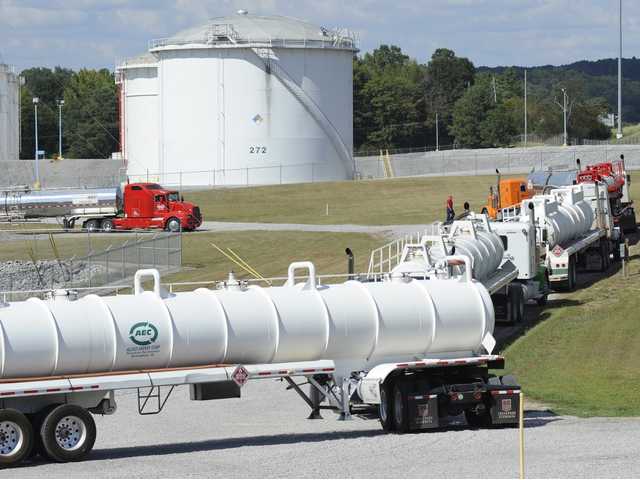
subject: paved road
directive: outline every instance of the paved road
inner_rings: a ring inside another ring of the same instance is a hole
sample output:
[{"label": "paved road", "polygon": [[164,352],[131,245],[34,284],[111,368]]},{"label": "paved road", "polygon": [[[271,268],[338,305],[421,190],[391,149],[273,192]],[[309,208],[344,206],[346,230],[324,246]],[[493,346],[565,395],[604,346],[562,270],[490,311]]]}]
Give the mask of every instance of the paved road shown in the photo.
[{"label": "paved road", "polygon": [[[118,398],[119,410],[113,417],[96,417],[99,437],[91,457],[85,462],[74,464],[47,464],[41,462],[2,472],[1,478],[124,477],[308,477],[326,478],[345,477],[515,477],[518,473],[517,429],[470,430],[460,422],[446,430],[418,434],[386,435],[380,429],[376,419],[358,419],[340,423],[332,413],[324,413],[325,420],[306,420],[306,405],[280,381],[258,380],[244,387],[243,398],[208,402],[189,402],[186,387],[177,391],[159,416],[137,416],[135,395],[122,393]],[[581,419],[553,416],[545,411],[531,411],[526,414],[526,474],[531,477],[640,477],[638,457],[640,441],[640,419]]]},{"label": "paved road", "polygon": [[349,233],[382,234],[386,234],[390,236],[401,236],[407,234],[413,234],[424,230],[428,224],[392,225],[364,225],[342,224],[300,224],[278,223],[230,222],[225,222],[205,221],[197,232],[236,231],[247,231],[251,230],[272,231],[295,231],[318,232]]}]

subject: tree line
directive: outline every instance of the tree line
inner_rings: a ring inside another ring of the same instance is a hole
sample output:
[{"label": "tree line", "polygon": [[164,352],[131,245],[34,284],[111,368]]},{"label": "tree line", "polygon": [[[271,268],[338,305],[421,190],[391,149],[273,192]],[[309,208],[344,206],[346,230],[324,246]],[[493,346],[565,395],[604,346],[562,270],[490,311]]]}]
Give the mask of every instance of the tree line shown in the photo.
[{"label": "tree line", "polygon": [[47,158],[56,157],[58,150],[59,100],[65,100],[62,109],[63,141],[62,145],[63,157],[74,158],[109,158],[112,153],[119,150],[116,90],[113,73],[106,69],[97,70],[83,69],[77,72],[69,69],[57,67],[53,69],[45,68],[33,68],[25,70],[20,75],[26,80],[21,90],[21,158],[32,159],[35,155],[35,111],[33,99],[38,97],[38,150],[44,150]]},{"label": "tree line", "polygon": [[[476,68],[471,61],[446,48],[437,49],[425,65],[407,56],[398,46],[383,45],[371,52],[353,58],[353,76],[354,152],[437,145],[477,148],[514,145],[515,137],[524,131],[524,71],[522,67]],[[33,68],[21,72],[26,81],[21,93],[21,158],[33,158],[35,153],[34,110],[33,98],[38,97],[38,147],[50,158],[58,152],[58,101],[63,99],[63,156],[71,158],[107,158],[120,149],[118,137],[117,95],[114,74],[106,69],[78,71],[57,67],[53,69]],[[598,120],[598,116],[614,110],[615,95],[611,75],[611,60],[595,62],[581,62],[563,67],[535,67],[528,70],[528,133],[544,136],[561,134],[563,130],[562,89],[568,92],[568,133],[570,138],[606,139],[611,131]],[[629,91],[625,117],[628,121],[640,115],[633,100],[636,92],[640,104],[640,72],[637,78],[625,79],[625,92]],[[631,75],[640,70],[640,62],[633,59],[627,63]]]},{"label": "tree line", "polygon": [[[354,58],[354,150],[362,152],[386,149],[436,145],[436,134],[439,144],[473,148],[508,146],[514,144],[514,137],[524,132],[524,69],[502,68],[497,71],[476,69],[469,59],[456,56],[452,50],[442,48],[435,51],[427,64],[420,64],[403,53],[399,47],[383,45],[372,52]],[[574,72],[558,77],[536,74],[527,87],[527,105],[528,133],[546,136],[563,133],[562,88],[568,93],[567,113],[569,138],[609,139],[610,130],[597,119],[611,109],[606,98],[594,95],[582,73]]]}]

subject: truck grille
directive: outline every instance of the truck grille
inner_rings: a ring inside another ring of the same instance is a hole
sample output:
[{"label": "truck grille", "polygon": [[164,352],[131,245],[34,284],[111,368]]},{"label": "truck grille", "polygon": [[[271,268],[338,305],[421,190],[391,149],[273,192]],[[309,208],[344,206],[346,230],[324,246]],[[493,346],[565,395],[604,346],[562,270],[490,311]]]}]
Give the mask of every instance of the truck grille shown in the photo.
[{"label": "truck grille", "polygon": [[195,206],[193,209],[193,215],[199,222],[202,219],[201,214],[199,207]]}]

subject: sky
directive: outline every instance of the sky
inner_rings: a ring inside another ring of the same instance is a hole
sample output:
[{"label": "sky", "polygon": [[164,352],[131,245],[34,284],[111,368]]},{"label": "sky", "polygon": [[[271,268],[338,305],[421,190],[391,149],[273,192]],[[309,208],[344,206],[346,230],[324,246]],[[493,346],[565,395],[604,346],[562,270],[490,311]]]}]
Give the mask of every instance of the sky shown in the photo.
[{"label": "sky", "polygon": [[[295,17],[329,28],[347,28],[357,34],[361,51],[367,53],[381,44],[394,44],[420,62],[426,62],[436,48],[451,48],[459,56],[468,57],[476,66],[565,64],[580,60],[616,57],[618,52],[618,0],[274,0],[0,0],[0,62],[14,65],[20,70],[35,66],[81,68],[113,68],[118,61],[145,52],[149,40],[171,36],[183,29],[207,23],[210,18],[235,14],[239,8],[257,14],[275,14]],[[623,0],[624,57],[632,57],[640,50],[640,0]]]}]

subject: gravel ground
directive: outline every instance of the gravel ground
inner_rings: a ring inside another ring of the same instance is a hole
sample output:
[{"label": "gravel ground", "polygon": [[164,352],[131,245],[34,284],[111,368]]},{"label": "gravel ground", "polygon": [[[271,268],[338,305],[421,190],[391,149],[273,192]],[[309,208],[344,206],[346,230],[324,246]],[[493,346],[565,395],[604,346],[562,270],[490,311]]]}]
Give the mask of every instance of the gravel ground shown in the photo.
[{"label": "gravel ground", "polygon": [[83,262],[75,262],[48,260],[37,260],[37,272],[32,261],[12,261],[0,262],[0,291],[19,291],[55,288],[61,288],[67,283],[72,281],[76,284],[81,284],[93,276],[103,272],[105,267],[96,264],[88,265]]},{"label": "gravel ground", "polygon": [[[139,416],[136,411],[136,396],[129,393],[118,395],[119,411],[113,416],[96,418],[99,436],[91,457],[84,462],[73,464],[50,464],[39,462],[2,472],[2,478],[137,477],[309,477],[326,478],[349,477],[481,477],[512,478],[518,476],[518,430],[511,428],[480,430],[469,429],[461,422],[446,429],[417,434],[397,435],[383,434],[376,419],[357,419],[340,423],[332,412],[324,412],[324,420],[306,420],[307,407],[292,391],[286,391],[283,383],[271,380],[258,380],[243,387],[243,398],[208,402],[189,402],[187,388],[177,389],[163,413],[156,416]],[[528,411],[526,415],[526,476],[534,477],[639,477],[640,473],[638,458],[640,439],[640,419],[619,419],[558,417],[544,411]]]}]

